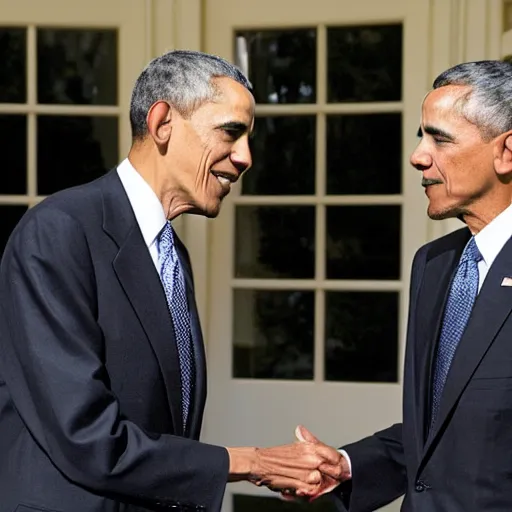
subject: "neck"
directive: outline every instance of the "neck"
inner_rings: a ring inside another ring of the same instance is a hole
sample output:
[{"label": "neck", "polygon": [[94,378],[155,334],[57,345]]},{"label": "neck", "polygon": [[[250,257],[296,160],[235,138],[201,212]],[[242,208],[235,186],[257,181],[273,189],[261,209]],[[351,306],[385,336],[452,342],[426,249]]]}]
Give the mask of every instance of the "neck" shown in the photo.
[{"label": "neck", "polygon": [[486,226],[507,208],[511,205],[512,198],[508,194],[501,197],[486,197],[484,201],[476,202],[463,212],[461,216],[473,235],[477,234]]},{"label": "neck", "polygon": [[150,147],[149,143],[142,141],[134,143],[129,153],[128,158],[131,164],[149,185],[157,196],[161,203],[167,219],[171,220],[184,213],[191,211],[193,207],[186,199],[186,194],[179,187],[174,178],[178,174],[170,169],[160,154],[155,154],[154,148]]}]

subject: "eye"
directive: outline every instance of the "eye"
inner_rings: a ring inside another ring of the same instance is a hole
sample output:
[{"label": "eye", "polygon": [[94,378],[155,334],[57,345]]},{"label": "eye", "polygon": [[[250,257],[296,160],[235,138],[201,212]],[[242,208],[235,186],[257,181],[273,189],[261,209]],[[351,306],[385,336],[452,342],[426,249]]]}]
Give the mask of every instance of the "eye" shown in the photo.
[{"label": "eye", "polygon": [[228,127],[227,127],[223,129],[224,133],[229,140],[234,142],[244,135],[245,131],[246,130],[236,128]]},{"label": "eye", "polygon": [[239,139],[240,134],[238,130],[230,128],[226,128],[223,130],[226,136],[231,140],[236,140],[238,137]]}]

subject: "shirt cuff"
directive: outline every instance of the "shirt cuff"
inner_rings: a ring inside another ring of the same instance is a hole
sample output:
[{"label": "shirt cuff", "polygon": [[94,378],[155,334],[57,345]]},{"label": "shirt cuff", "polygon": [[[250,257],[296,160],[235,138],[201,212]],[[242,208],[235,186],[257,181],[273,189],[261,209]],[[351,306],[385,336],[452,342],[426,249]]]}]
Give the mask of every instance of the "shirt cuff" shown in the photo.
[{"label": "shirt cuff", "polygon": [[352,467],[350,458],[346,451],[342,449],[339,449],[338,452],[344,457],[347,462],[349,470],[349,477],[352,478]]}]

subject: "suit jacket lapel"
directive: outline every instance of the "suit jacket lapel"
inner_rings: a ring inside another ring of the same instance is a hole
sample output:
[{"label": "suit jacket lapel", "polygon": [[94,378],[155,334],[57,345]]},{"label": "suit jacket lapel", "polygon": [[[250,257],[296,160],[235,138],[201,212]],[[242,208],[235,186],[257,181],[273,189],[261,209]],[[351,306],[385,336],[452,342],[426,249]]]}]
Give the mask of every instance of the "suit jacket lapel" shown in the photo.
[{"label": "suit jacket lapel", "polygon": [[157,358],[167,390],[169,406],[172,416],[175,435],[183,435],[183,424],[181,408],[181,383],[178,354],[171,320],[161,282],[139,228],[125,192],[115,170],[105,177],[103,191],[104,229],[119,246],[119,251],[113,263],[114,270],[139,319]]},{"label": "suit jacket lapel", "polygon": [[430,417],[430,401],[433,364],[446,301],[452,276],[464,246],[469,236],[464,232],[463,241],[455,240],[453,245],[442,245],[428,255],[416,311],[417,337],[415,364],[417,369],[416,373],[419,381],[415,388],[417,405],[419,434],[418,441],[423,449],[427,437]]},{"label": "suit jacket lapel", "polygon": [[443,394],[436,426],[430,440],[430,444],[434,441],[456,403],[500,329],[512,310],[512,288],[500,286],[503,278],[512,275],[512,238],[506,244],[490,268],[481,290],[475,302],[467,327],[460,341],[450,368]]},{"label": "suit jacket lapel", "polygon": [[184,272],[189,311],[190,315],[191,331],[194,353],[195,371],[194,394],[187,424],[187,433],[190,433],[192,437],[198,438],[202,422],[202,418],[206,397],[206,360],[200,322],[194,292],[194,288],[191,265],[185,248],[179,238],[175,235],[176,247]]}]

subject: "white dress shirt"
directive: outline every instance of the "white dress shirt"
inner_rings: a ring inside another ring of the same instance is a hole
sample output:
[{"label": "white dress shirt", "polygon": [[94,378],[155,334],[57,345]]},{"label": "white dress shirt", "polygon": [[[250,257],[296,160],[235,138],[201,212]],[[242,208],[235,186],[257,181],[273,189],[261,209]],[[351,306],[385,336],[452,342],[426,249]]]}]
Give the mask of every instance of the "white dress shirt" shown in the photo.
[{"label": "white dress shirt", "polygon": [[512,204],[501,213],[479,232],[475,237],[475,241],[483,259],[478,262],[479,278],[479,292],[486,277],[490,267],[506,243],[512,236]]},{"label": "white dress shirt", "polygon": [[140,174],[137,172],[128,159],[124,159],[117,169],[118,174],[133,210],[144,240],[157,270],[159,271],[158,237],[167,220],[161,203],[153,190]]},{"label": "white dress shirt", "polygon": [[[480,291],[484,281],[492,264],[506,243],[512,236],[512,204],[495,218],[478,233],[474,237],[477,246],[481,254],[483,259],[478,262],[479,278],[479,282],[478,291]],[[350,474],[352,474],[352,468],[350,458],[345,450],[339,450],[348,463]]]}]

